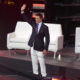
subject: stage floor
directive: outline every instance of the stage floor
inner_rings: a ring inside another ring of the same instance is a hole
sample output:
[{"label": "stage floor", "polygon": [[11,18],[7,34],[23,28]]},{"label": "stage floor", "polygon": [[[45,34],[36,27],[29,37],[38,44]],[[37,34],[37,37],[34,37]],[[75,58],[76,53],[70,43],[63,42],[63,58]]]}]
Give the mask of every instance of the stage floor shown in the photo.
[{"label": "stage floor", "polygon": [[[65,48],[61,51],[57,52],[57,54],[56,59],[53,59],[53,54],[55,53],[50,52],[49,51],[47,55],[45,55],[45,60],[46,64],[59,66],[72,68],[75,69],[80,69],[80,60],[77,59],[77,56],[74,51],[74,48]],[[31,57],[29,53],[28,55],[26,54],[27,52],[23,50],[16,50],[16,55],[14,50],[11,50],[11,54],[8,53],[8,50],[0,50],[0,57],[5,57],[13,59],[23,60],[27,61],[31,61]],[[58,54],[61,54],[61,60],[58,60]]]},{"label": "stage floor", "polygon": [[1,74],[0,79],[1,80],[30,80],[26,78],[25,78],[21,76],[15,75],[4,75],[2,76]]},{"label": "stage floor", "polygon": [[[80,79],[80,77],[79,77],[80,73],[79,69],[80,71],[80,60],[78,60],[76,54],[74,52],[74,48],[65,48],[61,51],[57,52],[57,57],[59,53],[60,55],[61,53],[61,60],[58,60],[58,57],[55,58],[57,59],[53,59],[53,54],[55,53],[51,52],[47,52],[49,53],[45,56],[45,61],[47,66],[48,65],[47,67],[49,76],[51,74],[52,75],[53,74],[57,74],[57,73],[60,75],[65,75],[63,74],[68,75],[67,77],[73,77],[75,75],[77,75],[77,78],[79,78],[79,79],[76,79],[73,78],[73,80],[79,80]],[[11,50],[11,54],[8,53],[8,50],[0,50],[0,60],[1,58],[0,63],[2,66],[5,61],[2,61],[2,58],[7,58],[5,59],[20,61],[21,64],[23,60],[23,62],[29,62],[31,66],[31,59],[30,54],[27,55],[25,50],[16,50],[16,55],[14,51],[15,50]],[[69,73],[73,75],[71,76],[71,75],[68,74]],[[52,69],[55,68],[56,70]],[[14,63],[17,64],[17,62]],[[54,72],[51,71],[53,70]],[[29,70],[28,73],[30,72]],[[21,79],[24,80],[26,79]],[[61,70],[62,72],[60,72]],[[59,71],[60,73],[58,73]],[[29,69],[29,66],[28,67]],[[66,72],[67,70],[67,73]],[[79,73],[76,73],[77,72]]]}]

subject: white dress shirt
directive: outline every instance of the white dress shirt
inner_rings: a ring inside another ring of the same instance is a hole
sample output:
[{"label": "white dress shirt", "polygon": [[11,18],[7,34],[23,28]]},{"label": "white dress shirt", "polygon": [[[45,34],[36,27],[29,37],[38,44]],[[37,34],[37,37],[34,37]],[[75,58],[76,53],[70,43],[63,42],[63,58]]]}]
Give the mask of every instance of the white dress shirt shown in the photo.
[{"label": "white dress shirt", "polygon": [[40,23],[37,24],[39,24],[38,27],[38,31],[39,33],[42,23],[41,21]]}]

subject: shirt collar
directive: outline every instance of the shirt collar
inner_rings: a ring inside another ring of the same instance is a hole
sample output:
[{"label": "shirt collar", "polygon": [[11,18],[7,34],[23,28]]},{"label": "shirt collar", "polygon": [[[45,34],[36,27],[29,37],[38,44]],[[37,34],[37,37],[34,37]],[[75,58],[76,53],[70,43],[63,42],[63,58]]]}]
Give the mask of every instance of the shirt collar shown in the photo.
[{"label": "shirt collar", "polygon": [[42,24],[42,22],[38,23],[41,24]]}]

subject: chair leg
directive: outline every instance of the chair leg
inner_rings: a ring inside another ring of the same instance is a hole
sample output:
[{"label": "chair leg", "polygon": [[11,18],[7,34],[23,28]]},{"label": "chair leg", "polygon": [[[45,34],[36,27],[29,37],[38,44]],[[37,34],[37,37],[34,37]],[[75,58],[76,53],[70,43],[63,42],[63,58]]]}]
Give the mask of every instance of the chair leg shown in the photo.
[{"label": "chair leg", "polygon": [[54,52],[53,60],[54,59],[56,59],[56,52]]},{"label": "chair leg", "polygon": [[29,50],[27,50],[27,57],[29,57]]},{"label": "chair leg", "polygon": [[14,54],[16,54],[16,49],[14,49]]},{"label": "chair leg", "polygon": [[61,58],[61,54],[58,55],[58,59],[60,62]]},{"label": "chair leg", "polygon": [[11,54],[11,50],[9,49],[8,48],[8,53]]}]

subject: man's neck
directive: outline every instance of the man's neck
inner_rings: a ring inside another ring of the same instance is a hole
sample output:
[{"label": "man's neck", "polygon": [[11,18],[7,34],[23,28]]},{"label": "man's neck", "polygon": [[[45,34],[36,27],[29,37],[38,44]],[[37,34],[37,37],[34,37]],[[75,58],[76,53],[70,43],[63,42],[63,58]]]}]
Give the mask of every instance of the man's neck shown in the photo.
[{"label": "man's neck", "polygon": [[36,23],[39,24],[43,22],[38,22],[40,23]]}]

